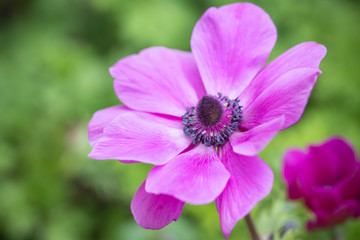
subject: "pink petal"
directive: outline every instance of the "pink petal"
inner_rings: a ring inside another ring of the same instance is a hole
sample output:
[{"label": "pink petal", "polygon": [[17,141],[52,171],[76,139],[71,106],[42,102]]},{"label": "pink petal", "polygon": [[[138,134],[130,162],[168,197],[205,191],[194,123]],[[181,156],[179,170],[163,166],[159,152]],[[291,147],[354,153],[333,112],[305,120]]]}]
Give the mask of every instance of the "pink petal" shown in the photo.
[{"label": "pink petal", "polygon": [[204,144],[200,144],[191,150],[176,157],[166,164],[166,165],[154,167],[149,174],[146,183],[146,191],[157,194],[165,194],[170,195],[180,200],[193,204],[206,204],[212,202],[223,190],[229,178],[229,173],[222,164],[214,148],[205,146]]},{"label": "pink petal", "polygon": [[308,230],[313,230],[317,228],[324,228],[333,226],[341,223],[351,217],[356,218],[360,216],[360,203],[354,200],[350,200],[346,202],[345,202],[338,206],[334,211],[330,212],[321,210],[315,211],[316,219],[315,221],[308,221],[307,226]]},{"label": "pink petal", "polygon": [[311,146],[309,153],[311,159],[313,160],[311,164],[308,164],[306,170],[309,174],[308,173],[306,177],[308,181],[315,185],[321,186],[332,185],[341,179],[339,175],[343,163],[339,160],[343,160],[340,155],[340,159],[333,155],[332,151],[328,151],[322,147],[315,147]]},{"label": "pink petal", "polygon": [[250,212],[254,206],[271,192],[274,176],[272,171],[264,161],[257,156],[250,157],[239,155],[232,150],[230,144],[227,144],[220,148],[219,147],[219,152],[221,160],[231,175],[231,176],[223,192],[216,200],[216,204],[220,217],[221,228],[225,237],[228,238],[233,228],[238,221]]},{"label": "pink petal", "polygon": [[303,196],[302,190],[298,179],[299,173],[300,175],[307,163],[308,159],[306,154],[296,149],[292,149],[292,150],[287,151],[284,157],[283,170],[283,176],[288,186],[288,194],[290,199],[297,199]]},{"label": "pink petal", "polygon": [[98,140],[89,155],[90,158],[99,159],[114,159],[126,161],[131,160],[146,163],[158,165],[164,164],[176,156],[190,145],[191,139],[185,136],[183,132],[183,127],[180,120],[172,120],[146,113],[140,112],[128,112],[118,116],[109,124],[104,128],[104,137]]},{"label": "pink petal", "polygon": [[342,202],[352,198],[356,198],[360,191],[358,184],[360,181],[360,164],[356,161],[355,154],[351,147],[343,140],[339,138],[333,138],[319,146],[310,146],[308,153],[304,153],[298,150],[291,150],[286,153],[284,160],[284,177],[288,186],[289,199],[296,199],[304,196],[305,203],[311,210],[322,210],[331,211]]},{"label": "pink petal", "polygon": [[[322,147],[312,146],[309,149],[309,153],[303,154],[297,150],[290,151],[285,155],[284,168],[285,177],[287,178],[289,190],[289,196],[291,199],[295,199],[299,197],[305,197],[305,204],[311,209],[326,209],[328,210],[333,208],[342,200],[338,190],[334,188],[334,177],[337,173],[339,164],[332,154],[326,151]],[[337,182],[340,179],[336,179]]]},{"label": "pink petal", "polygon": [[283,129],[288,127],[298,121],[303,112],[311,91],[316,81],[317,77],[321,72],[318,68],[321,60],[326,55],[326,47],[312,42],[308,42],[296,46],[284,53],[265,67],[254,79],[240,96],[244,109],[244,117],[243,125],[248,129],[283,115],[285,116],[285,122]]},{"label": "pink petal", "polygon": [[249,85],[241,95],[240,99],[247,105],[251,103],[258,96],[270,86],[275,83],[278,79],[282,75],[291,70],[299,68],[318,68],[321,60],[325,56],[326,52],[326,48],[322,45],[318,44],[314,42],[306,42],[295,46],[284,53],[271,62],[259,72],[257,76],[253,79]]},{"label": "pink petal", "polygon": [[352,198],[357,199],[360,201],[360,184],[359,186],[360,180],[360,162],[357,162],[355,167],[354,165],[353,169],[354,171],[346,177],[336,184],[338,185],[334,186],[337,188],[343,200]]},{"label": "pink petal", "polygon": [[126,107],[122,105],[117,105],[119,106],[114,106],[104,109],[97,111],[93,116],[88,125],[88,135],[89,141],[91,146],[93,146],[99,138],[100,139],[103,135],[103,130],[108,123],[112,121],[115,117],[124,112],[129,111]]},{"label": "pink petal", "polygon": [[184,203],[170,196],[161,194],[159,195],[152,194],[145,191],[145,181],[139,188],[134,197],[131,203],[131,211],[133,215],[136,222],[143,228],[157,230],[162,228],[168,225],[173,221],[177,221],[181,214],[184,204]]},{"label": "pink petal", "polygon": [[115,78],[114,85],[115,92],[120,100],[127,106],[136,110],[155,113],[161,113],[176,116],[182,116],[186,111],[186,107],[196,106],[199,98],[206,94],[194,59],[191,53],[160,47],[153,47],[143,50],[138,54],[127,57],[117,62],[110,70],[111,75]]},{"label": "pink petal", "polygon": [[208,93],[213,94],[220,92],[232,98],[237,97],[266,62],[275,43],[277,35],[275,26],[267,13],[257,6],[250,3],[237,3],[218,8],[211,8],[206,11],[197,23],[194,29],[191,40],[191,47],[198,66],[206,89]]},{"label": "pink petal", "polygon": [[[331,185],[310,186],[306,186],[307,188],[303,190],[305,197],[305,202],[310,209],[317,210],[325,210],[329,211],[335,208],[342,202],[346,201],[350,199],[357,199],[360,192],[359,181],[360,183],[360,164],[357,163],[352,172],[342,178],[336,180],[336,182]],[[321,171],[327,172],[328,175],[332,175],[327,170],[325,166]],[[314,158],[311,159],[315,160]]]},{"label": "pink petal", "polygon": [[321,145],[317,146],[310,146],[308,156],[309,160],[307,160],[308,162],[304,167],[302,171],[299,171],[298,177],[300,182],[302,186],[333,186],[341,181],[341,179],[348,178],[352,175],[357,168],[357,163],[354,152],[350,146],[343,140],[338,138],[333,138]]},{"label": "pink petal", "polygon": [[254,127],[270,121],[281,116],[285,116],[285,121],[282,128],[284,129],[298,121],[302,114],[307,103],[309,96],[317,77],[321,72],[315,68],[303,68],[289,71],[280,77],[277,82],[269,87],[254,101],[250,105],[244,106],[244,118],[242,124],[245,128],[252,128]]},{"label": "pink petal", "polygon": [[327,162],[332,161],[331,165],[336,165],[334,170],[334,174],[332,174],[335,180],[347,176],[354,171],[358,162],[357,162],[355,153],[351,145],[344,140],[338,137],[334,137],[321,146],[320,148],[327,156],[331,156],[331,158],[327,159]]},{"label": "pink petal", "polygon": [[331,187],[319,186],[313,186],[309,187],[305,187],[305,189],[303,189],[304,195],[305,204],[311,209],[314,210],[326,210],[328,211],[333,209],[340,204],[341,198],[339,191],[337,191],[337,189]]},{"label": "pink petal", "polygon": [[247,131],[243,132],[235,132],[230,138],[230,142],[235,152],[244,155],[249,156],[253,156],[261,152],[272,139],[276,135],[283,125],[284,120],[283,116],[273,120],[269,122],[265,123]]}]

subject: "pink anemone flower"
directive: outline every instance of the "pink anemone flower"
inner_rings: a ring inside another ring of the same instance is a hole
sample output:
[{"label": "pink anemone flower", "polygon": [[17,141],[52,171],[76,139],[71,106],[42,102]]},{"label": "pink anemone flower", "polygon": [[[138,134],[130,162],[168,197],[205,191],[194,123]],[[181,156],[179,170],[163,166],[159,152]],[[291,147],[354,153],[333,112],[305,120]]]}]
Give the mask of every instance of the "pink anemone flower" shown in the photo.
[{"label": "pink anemone flower", "polygon": [[319,65],[326,52],[326,47],[313,42],[302,43],[289,50],[270,63],[264,66],[276,41],[277,35],[276,28],[268,14],[259,7],[250,3],[238,3],[216,8],[209,8],[196,24],[191,37],[191,52],[187,52],[160,47],[152,47],[118,61],[109,71],[114,78],[114,89],[120,101],[124,104],[101,110],[95,113],[88,126],[89,138],[92,148],[89,157],[95,159],[115,159],[125,163],[141,162],[155,165],[144,182],[137,191],[131,203],[131,210],[137,223],[144,228],[159,229],[178,219],[181,213],[184,203],[197,204],[207,204],[215,201],[220,216],[221,228],[225,237],[229,236],[237,221],[247,215],[256,204],[271,192],[273,180],[273,172],[257,155],[277,133],[298,121],[303,112],[311,91],[320,72]]},{"label": "pink anemone flower", "polygon": [[283,176],[288,188],[288,195],[291,200],[303,199],[306,206],[312,211],[315,216],[315,220],[308,221],[307,226],[308,230],[311,230],[331,227],[344,222],[348,219],[360,217],[360,164],[351,145],[341,138],[336,137],[331,139],[320,145],[310,146],[305,152],[298,149],[291,149],[285,154],[283,168]]}]

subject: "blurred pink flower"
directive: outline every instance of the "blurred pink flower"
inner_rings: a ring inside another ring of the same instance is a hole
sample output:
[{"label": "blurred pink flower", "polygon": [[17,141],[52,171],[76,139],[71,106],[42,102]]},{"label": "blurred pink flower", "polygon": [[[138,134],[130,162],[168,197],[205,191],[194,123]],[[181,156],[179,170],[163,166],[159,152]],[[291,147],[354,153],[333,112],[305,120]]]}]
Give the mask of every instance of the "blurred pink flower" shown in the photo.
[{"label": "blurred pink flower", "polygon": [[330,227],[343,222],[348,218],[360,216],[360,162],[357,160],[353,149],[347,142],[340,138],[333,138],[318,146],[310,146],[306,152],[295,149],[287,152],[284,159],[283,170],[283,175],[288,187],[288,195],[290,199],[303,199],[307,207],[312,210],[316,217],[315,221],[309,221],[306,227],[310,230],[318,228]]},{"label": "blurred pink flower", "polygon": [[312,42],[302,43],[292,48],[264,67],[276,40],[277,35],[276,28],[267,13],[260,8],[250,3],[238,3],[218,8],[209,8],[197,23],[192,34],[191,43],[192,53],[160,47],[152,47],[118,61],[109,71],[114,78],[114,88],[118,97],[126,106],[115,106],[96,112],[89,124],[89,139],[93,148],[88,157],[96,159],[116,159],[125,163],[141,162],[155,165],[135,195],[130,207],[135,219],[143,228],[160,229],[179,217],[185,202],[192,204],[207,204],[215,200],[224,236],[228,237],[236,222],[250,212],[253,207],[271,191],[273,180],[273,172],[257,155],[277,133],[298,121],[302,114],[313,86],[320,72],[319,65],[326,52],[326,47]]}]

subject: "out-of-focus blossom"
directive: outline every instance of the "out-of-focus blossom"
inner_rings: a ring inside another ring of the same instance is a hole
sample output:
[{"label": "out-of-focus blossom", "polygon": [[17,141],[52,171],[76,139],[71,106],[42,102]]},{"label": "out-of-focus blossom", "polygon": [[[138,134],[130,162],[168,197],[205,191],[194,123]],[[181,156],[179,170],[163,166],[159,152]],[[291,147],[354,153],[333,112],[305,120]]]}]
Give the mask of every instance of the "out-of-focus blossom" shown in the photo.
[{"label": "out-of-focus blossom", "polygon": [[318,228],[330,227],[343,222],[349,218],[355,218],[360,216],[360,163],[357,159],[354,150],[345,140],[335,137],[320,145],[310,146],[305,152],[297,149],[290,150],[285,154],[283,166],[283,175],[288,188],[288,197],[293,200],[298,199],[303,199],[305,204],[315,214],[315,220],[310,220],[307,224],[307,229],[312,230]]},{"label": "out-of-focus blossom", "polygon": [[93,148],[88,157],[96,159],[116,159],[125,163],[141,162],[155,165],[135,195],[130,207],[135,219],[143,228],[160,229],[180,216],[184,202],[192,204],[205,204],[215,201],[220,217],[221,225],[224,236],[228,237],[236,222],[250,212],[253,207],[271,191],[273,180],[273,172],[257,155],[277,133],[298,121],[302,114],[313,86],[320,72],[319,65],[326,52],[325,47],[313,42],[302,43],[289,50],[270,63],[264,66],[275,43],[277,35],[276,28],[267,13],[257,6],[249,3],[239,3],[216,8],[209,8],[195,25],[191,40],[192,53],[160,47],[153,47],[119,61],[109,70],[114,79],[114,88],[118,97],[126,106],[116,106],[99,111],[95,114],[89,124],[89,139]]}]

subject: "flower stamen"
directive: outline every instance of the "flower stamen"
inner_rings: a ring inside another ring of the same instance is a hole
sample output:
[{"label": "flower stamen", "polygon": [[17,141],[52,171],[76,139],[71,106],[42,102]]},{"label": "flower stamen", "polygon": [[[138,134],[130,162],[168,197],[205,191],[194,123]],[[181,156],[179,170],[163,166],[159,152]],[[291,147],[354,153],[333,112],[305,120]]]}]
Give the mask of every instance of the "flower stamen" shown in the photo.
[{"label": "flower stamen", "polygon": [[208,146],[213,146],[217,147],[220,145],[224,145],[234,131],[238,130],[242,116],[242,106],[239,105],[240,100],[237,98],[232,100],[218,92],[218,96],[208,95],[203,96],[196,107],[187,107],[186,113],[182,116],[183,120],[182,122],[185,126],[183,132],[189,137],[193,138],[192,143],[196,144],[200,142]]}]

